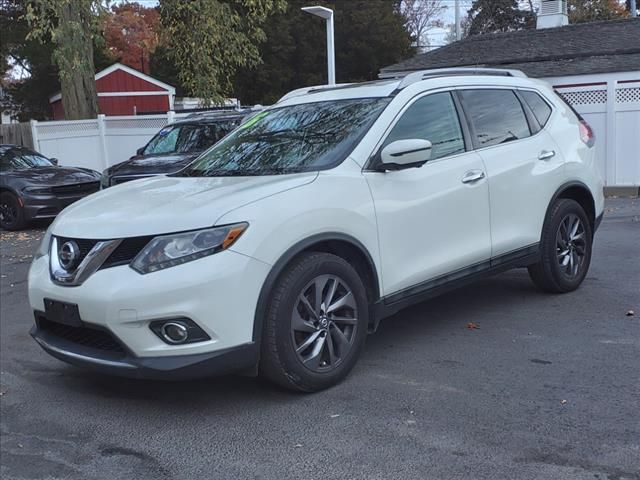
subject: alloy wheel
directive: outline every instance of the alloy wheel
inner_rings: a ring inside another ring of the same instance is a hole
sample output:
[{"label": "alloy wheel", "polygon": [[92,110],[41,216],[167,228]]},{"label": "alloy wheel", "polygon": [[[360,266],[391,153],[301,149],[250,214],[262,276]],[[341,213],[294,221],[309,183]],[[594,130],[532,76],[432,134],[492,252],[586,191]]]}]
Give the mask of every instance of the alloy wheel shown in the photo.
[{"label": "alloy wheel", "polygon": [[566,275],[573,278],[579,275],[580,269],[584,262],[587,248],[586,239],[586,232],[583,223],[577,215],[573,214],[569,214],[563,218],[559,226],[556,236],[556,245],[557,259],[561,270]]},{"label": "alloy wheel", "polygon": [[0,222],[4,227],[4,225],[9,226],[13,225],[16,220],[17,216],[17,212],[16,207],[5,202],[0,205]]},{"label": "alloy wheel", "polygon": [[351,289],[344,280],[334,275],[320,275],[311,281],[299,294],[295,303],[291,319],[291,334],[296,355],[303,365],[312,371],[320,373],[335,369],[345,359],[352,347],[355,339],[358,320],[358,311],[355,297]]}]

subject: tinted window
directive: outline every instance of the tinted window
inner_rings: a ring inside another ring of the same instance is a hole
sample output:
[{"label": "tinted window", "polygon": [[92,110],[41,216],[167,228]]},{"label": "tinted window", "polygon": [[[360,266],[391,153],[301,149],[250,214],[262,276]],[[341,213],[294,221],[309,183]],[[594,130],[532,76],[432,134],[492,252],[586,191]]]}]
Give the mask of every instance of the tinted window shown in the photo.
[{"label": "tinted window", "polygon": [[415,139],[429,140],[432,144],[431,160],[466,151],[461,128],[453,100],[450,93],[439,93],[423,97],[414,102],[405,112],[396,124],[385,141],[383,147],[396,140]]},{"label": "tinted window", "polygon": [[155,154],[182,153],[196,152],[206,150],[235,128],[239,124],[239,120],[235,121],[231,120],[212,124],[204,124],[200,125],[190,124],[170,126],[163,128],[150,142],[145,149],[144,155]]},{"label": "tinted window", "polygon": [[344,160],[388,103],[389,98],[367,98],[302,104],[266,110],[255,115],[201,156],[178,175],[187,176],[222,176],[269,175],[318,170],[328,168]]},{"label": "tinted window", "polygon": [[530,107],[539,124],[543,127],[547,122],[552,112],[551,108],[543,98],[538,94],[534,92],[528,91],[520,91],[520,93],[529,107]]},{"label": "tinted window", "polygon": [[460,92],[466,112],[470,118],[475,130],[476,142],[480,148],[516,140],[530,136],[531,132],[521,104],[514,92],[510,90],[465,90]]}]

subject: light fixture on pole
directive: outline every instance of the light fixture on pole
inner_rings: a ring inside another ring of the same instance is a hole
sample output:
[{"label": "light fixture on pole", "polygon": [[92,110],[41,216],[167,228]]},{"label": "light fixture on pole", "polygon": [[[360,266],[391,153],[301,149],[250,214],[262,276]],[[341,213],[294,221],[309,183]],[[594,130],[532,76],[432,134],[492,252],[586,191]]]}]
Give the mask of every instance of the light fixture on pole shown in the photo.
[{"label": "light fixture on pole", "polygon": [[334,23],[333,21],[334,11],[328,8],[320,6],[312,6],[310,7],[303,7],[302,10],[306,12],[320,17],[326,19],[327,43],[328,85],[335,85],[335,60],[334,37]]}]

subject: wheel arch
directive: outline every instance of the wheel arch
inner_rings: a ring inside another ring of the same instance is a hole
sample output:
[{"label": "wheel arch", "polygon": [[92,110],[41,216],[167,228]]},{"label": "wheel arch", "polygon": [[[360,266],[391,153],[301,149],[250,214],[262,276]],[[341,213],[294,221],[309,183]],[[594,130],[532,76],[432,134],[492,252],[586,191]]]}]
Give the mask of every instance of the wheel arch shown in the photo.
[{"label": "wheel arch", "polygon": [[589,220],[592,232],[594,232],[596,219],[595,204],[595,200],[590,190],[587,185],[579,181],[572,181],[564,184],[557,189],[550,201],[545,216],[545,221],[548,216],[548,214],[555,201],[562,198],[575,200],[584,210]]},{"label": "wheel arch", "polygon": [[[362,279],[366,289],[369,302],[372,306],[380,297],[380,289],[377,269],[370,253],[362,243],[349,235],[341,233],[324,233],[309,237],[297,243],[288,249],[277,261],[271,269],[260,291],[255,313],[253,329],[253,341],[258,344],[261,340],[264,316],[267,306],[269,294],[277,280],[291,261],[301,254],[307,252],[322,252],[334,254],[348,261],[356,270]],[[374,315],[370,315],[370,327],[374,327]]]},{"label": "wheel arch", "polygon": [[3,193],[8,193],[12,194],[17,197],[19,197],[19,196],[15,190],[7,186],[0,186],[0,194]]}]

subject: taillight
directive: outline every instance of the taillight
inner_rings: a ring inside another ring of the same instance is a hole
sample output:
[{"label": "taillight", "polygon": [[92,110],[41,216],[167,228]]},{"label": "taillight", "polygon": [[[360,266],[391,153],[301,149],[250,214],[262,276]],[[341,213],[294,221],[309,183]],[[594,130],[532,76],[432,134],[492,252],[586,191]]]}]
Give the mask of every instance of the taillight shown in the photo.
[{"label": "taillight", "polygon": [[595,136],[593,131],[590,125],[583,118],[579,117],[579,128],[581,140],[589,147],[593,146],[595,142]]}]

